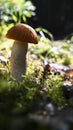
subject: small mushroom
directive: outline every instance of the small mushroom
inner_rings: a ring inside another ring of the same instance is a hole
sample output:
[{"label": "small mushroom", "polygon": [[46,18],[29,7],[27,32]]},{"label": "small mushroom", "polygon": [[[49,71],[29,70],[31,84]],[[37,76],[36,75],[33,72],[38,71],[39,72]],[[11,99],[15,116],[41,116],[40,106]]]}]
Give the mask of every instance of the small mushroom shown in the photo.
[{"label": "small mushroom", "polygon": [[12,48],[11,58],[10,60],[11,66],[10,64],[11,68],[10,71],[13,77],[19,81],[22,81],[23,79],[22,75],[24,75],[26,71],[26,56],[28,48],[28,43],[32,43],[37,44],[38,42],[38,38],[36,33],[34,29],[28,25],[26,24],[17,24],[14,26],[7,32],[6,37],[12,39],[14,39],[15,40]]}]

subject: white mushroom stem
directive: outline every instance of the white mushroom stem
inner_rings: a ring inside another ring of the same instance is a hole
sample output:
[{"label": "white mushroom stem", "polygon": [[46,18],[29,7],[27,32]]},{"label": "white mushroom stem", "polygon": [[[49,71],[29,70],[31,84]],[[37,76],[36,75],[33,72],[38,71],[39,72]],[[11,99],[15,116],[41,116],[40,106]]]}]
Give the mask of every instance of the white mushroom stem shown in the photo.
[{"label": "white mushroom stem", "polygon": [[22,81],[23,79],[23,75],[25,74],[26,70],[26,56],[28,48],[28,43],[21,42],[19,41],[15,41],[12,48],[11,59],[10,58],[11,68],[11,73],[13,77],[19,81]]}]

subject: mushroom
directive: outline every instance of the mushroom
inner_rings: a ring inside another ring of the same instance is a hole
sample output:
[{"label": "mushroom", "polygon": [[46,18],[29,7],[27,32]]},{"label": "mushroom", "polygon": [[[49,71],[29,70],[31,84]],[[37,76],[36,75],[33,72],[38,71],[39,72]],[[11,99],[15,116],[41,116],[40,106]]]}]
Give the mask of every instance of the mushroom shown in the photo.
[{"label": "mushroom", "polygon": [[24,24],[20,23],[22,24],[17,24],[14,26],[7,32],[6,37],[12,39],[14,39],[15,40],[12,48],[10,63],[11,64],[10,67],[11,67],[10,70],[11,73],[14,78],[19,81],[19,82],[23,80],[22,74],[23,76],[26,72],[26,56],[28,48],[28,43],[32,43],[37,44],[38,42],[38,38],[36,33],[34,29],[30,26],[26,24]]}]

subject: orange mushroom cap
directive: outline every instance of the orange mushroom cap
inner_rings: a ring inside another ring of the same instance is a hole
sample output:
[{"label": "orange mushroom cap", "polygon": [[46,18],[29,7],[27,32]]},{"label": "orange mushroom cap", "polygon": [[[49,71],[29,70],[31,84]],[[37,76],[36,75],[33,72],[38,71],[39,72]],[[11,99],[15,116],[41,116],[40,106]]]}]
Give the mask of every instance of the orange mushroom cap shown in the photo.
[{"label": "orange mushroom cap", "polygon": [[38,39],[37,34],[33,28],[26,24],[17,24],[9,30],[6,35],[7,38],[12,39],[26,43],[32,43],[37,44],[38,43]]}]

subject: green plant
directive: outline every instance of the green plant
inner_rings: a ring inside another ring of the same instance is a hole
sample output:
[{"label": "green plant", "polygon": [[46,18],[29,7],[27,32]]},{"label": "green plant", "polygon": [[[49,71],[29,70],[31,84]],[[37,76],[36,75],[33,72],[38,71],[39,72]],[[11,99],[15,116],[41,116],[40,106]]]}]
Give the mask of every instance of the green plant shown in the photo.
[{"label": "green plant", "polygon": [[1,5],[0,4],[1,12],[1,18],[2,22],[6,24],[17,23],[26,22],[27,20],[27,18],[29,18],[35,15],[35,11],[34,13],[35,10],[35,7],[30,0],[29,1],[23,0],[17,1],[19,0],[12,0],[14,1],[9,0],[5,1],[7,0],[2,0],[0,1]]}]

